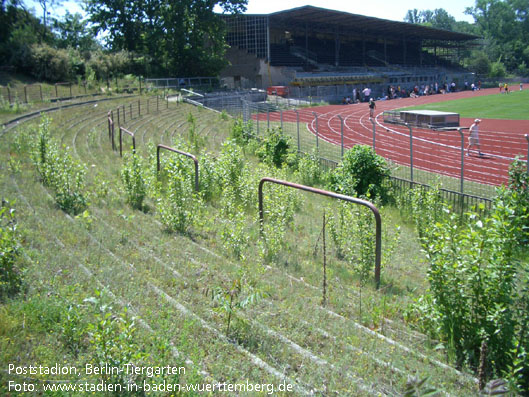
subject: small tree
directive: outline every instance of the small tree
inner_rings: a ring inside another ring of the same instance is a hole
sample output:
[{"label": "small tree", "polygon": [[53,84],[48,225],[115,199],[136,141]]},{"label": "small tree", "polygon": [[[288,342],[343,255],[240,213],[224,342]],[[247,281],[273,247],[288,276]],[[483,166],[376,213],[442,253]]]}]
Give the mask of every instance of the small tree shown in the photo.
[{"label": "small tree", "polygon": [[335,190],[348,195],[352,195],[378,197],[383,201],[388,200],[388,190],[383,185],[384,180],[390,176],[390,170],[384,158],[377,155],[373,149],[367,146],[358,145],[346,152],[342,161],[331,176],[331,187]]}]

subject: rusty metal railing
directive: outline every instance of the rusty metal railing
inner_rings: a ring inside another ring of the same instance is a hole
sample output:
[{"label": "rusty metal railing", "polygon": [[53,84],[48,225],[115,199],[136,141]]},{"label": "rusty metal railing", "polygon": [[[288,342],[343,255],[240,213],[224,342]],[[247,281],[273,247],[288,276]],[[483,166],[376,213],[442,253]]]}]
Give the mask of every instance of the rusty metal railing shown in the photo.
[{"label": "rusty metal railing", "polygon": [[122,158],[122,133],[124,132],[132,137],[133,147],[133,152],[137,151],[136,150],[135,140],[135,136],[134,134],[123,127],[120,127],[119,141],[120,143],[120,155]]},{"label": "rusty metal railing", "polygon": [[109,138],[110,142],[111,140],[112,150],[115,151],[114,128],[115,130],[114,123],[114,119],[113,112],[112,110],[108,112],[108,120]]},{"label": "rusty metal railing", "polygon": [[157,172],[159,172],[161,167],[160,158],[160,153],[161,149],[167,150],[187,157],[192,159],[194,163],[195,171],[195,191],[199,193],[199,165],[198,160],[195,155],[161,144],[157,144]]},{"label": "rusty metal railing", "polygon": [[263,197],[263,186],[265,182],[268,182],[285,186],[337,199],[364,206],[370,209],[374,215],[376,224],[375,245],[375,272],[374,276],[377,290],[380,285],[382,238],[382,223],[379,210],[370,202],[368,201],[356,198],[303,185],[277,179],[265,177],[261,179],[258,190],[259,200],[259,209],[260,227],[261,235],[263,232],[264,220]]}]

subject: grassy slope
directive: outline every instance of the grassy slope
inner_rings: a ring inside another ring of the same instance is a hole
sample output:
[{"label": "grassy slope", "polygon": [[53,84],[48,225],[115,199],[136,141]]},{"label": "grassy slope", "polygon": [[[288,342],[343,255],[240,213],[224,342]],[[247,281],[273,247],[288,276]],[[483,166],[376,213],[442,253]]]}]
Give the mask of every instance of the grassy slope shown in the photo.
[{"label": "grassy slope", "polygon": [[423,109],[452,112],[460,113],[460,117],[469,118],[511,119],[516,120],[529,120],[529,88],[522,91],[512,91],[509,95],[501,94],[462,99],[436,103],[420,106],[407,107],[406,110],[416,110]]},{"label": "grassy slope", "polygon": [[[149,354],[150,365],[185,364],[189,372],[183,381],[208,380],[278,383],[282,373],[299,386],[298,395],[304,390],[335,391],[357,395],[373,395],[373,391],[400,393],[408,375],[430,376],[430,383],[454,395],[473,395],[474,387],[468,378],[434,363],[434,359],[444,361],[443,353],[430,348],[436,343],[413,331],[401,320],[405,306],[425,288],[425,266],[412,229],[391,208],[383,211],[384,226],[389,231],[395,223],[401,224],[403,237],[395,255],[383,270],[384,290],[377,293],[370,284],[360,290],[357,280],[335,255],[329,252],[329,276],[330,302],[326,308],[321,308],[321,253],[314,257],[313,252],[319,238],[322,208],[333,203],[305,195],[293,228],[287,235],[292,251],[281,260],[261,269],[256,249],[250,250],[245,262],[235,261],[218,240],[219,210],[215,202],[208,206],[202,230],[191,238],[165,232],[157,220],[153,202],[148,213],[132,210],[125,202],[119,179],[120,158],[109,149],[105,112],[118,105],[118,101],[66,110],[53,115],[55,137],[70,148],[72,155],[88,165],[91,197],[88,217],[72,219],[57,209],[47,191],[38,181],[24,144],[32,131],[25,132],[23,126],[0,137],[1,164],[0,187],[4,196],[16,202],[20,227],[24,234],[29,291],[24,299],[2,307],[0,325],[1,362],[53,364],[59,362],[80,366],[92,360],[92,347],[85,342],[77,354],[65,341],[65,304],[80,304],[87,321],[93,321],[94,316],[82,301],[94,295],[94,289],[105,290],[106,302],[118,312],[126,305],[131,315],[139,316],[137,350]],[[208,138],[208,150],[216,151],[228,133],[229,123],[222,121],[218,114],[187,106],[171,105],[170,109],[128,120],[127,127],[136,133],[140,153],[147,156],[147,142],[171,144],[177,134],[186,135],[189,112],[195,115],[198,134]],[[237,344],[222,337],[226,323],[213,309],[203,290],[220,285],[227,285],[244,269],[254,269],[258,285],[270,292],[270,298],[242,312],[245,322],[237,326]],[[256,244],[258,232],[254,208],[247,213],[251,243]],[[0,373],[1,387],[5,387],[7,375]]]}]

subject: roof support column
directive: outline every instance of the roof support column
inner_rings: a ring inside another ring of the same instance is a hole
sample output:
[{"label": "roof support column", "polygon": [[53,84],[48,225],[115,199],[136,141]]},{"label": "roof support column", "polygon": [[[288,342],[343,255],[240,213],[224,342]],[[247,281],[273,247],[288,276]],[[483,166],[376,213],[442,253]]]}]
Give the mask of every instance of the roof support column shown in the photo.
[{"label": "roof support column", "polygon": [[267,35],[266,39],[267,43],[267,57],[268,63],[270,66],[271,60],[271,56],[270,37],[270,19],[268,15],[267,17],[267,22],[266,31]]},{"label": "roof support column", "polygon": [[407,62],[407,51],[406,38],[407,37],[403,36],[403,64],[405,65]]},{"label": "roof support column", "polygon": [[335,34],[335,66],[339,66],[340,62],[340,44],[341,46],[340,39],[338,29],[336,29]]},{"label": "roof support column", "polygon": [[308,63],[308,56],[309,58],[308,49],[308,26],[306,22],[305,25],[305,64],[307,67]]},{"label": "roof support column", "polygon": [[362,38],[362,62],[364,66],[367,66],[366,61],[366,40],[364,35]]},{"label": "roof support column", "polygon": [[334,66],[340,66],[340,35],[338,31],[338,29],[336,29],[336,31],[334,33]]},{"label": "roof support column", "polygon": [[422,40],[420,40],[419,43],[419,49],[418,47],[419,55],[420,65],[422,68],[423,64],[423,53],[422,48],[423,48],[422,44]]}]

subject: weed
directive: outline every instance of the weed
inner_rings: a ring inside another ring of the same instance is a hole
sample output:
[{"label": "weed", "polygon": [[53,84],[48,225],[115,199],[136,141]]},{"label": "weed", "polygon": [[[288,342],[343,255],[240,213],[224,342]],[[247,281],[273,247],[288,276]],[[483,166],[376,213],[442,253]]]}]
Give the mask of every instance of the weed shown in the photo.
[{"label": "weed", "polygon": [[246,276],[243,274],[232,281],[230,287],[223,287],[219,286],[213,289],[212,294],[213,301],[217,304],[214,310],[224,315],[226,323],[226,335],[230,336],[230,327],[232,318],[237,318],[240,322],[241,318],[237,316],[238,311],[248,306],[257,304],[262,299],[268,296],[266,292],[257,288],[254,283],[250,282]]},{"label": "weed", "polygon": [[202,203],[200,195],[195,192],[193,186],[189,171],[183,164],[181,158],[173,158],[167,167],[168,181],[168,191],[166,196],[158,198],[158,208],[161,219],[164,225],[171,231],[178,231],[184,233],[189,232],[189,229],[197,223],[200,218]]},{"label": "weed", "polygon": [[9,206],[9,202],[2,202],[2,207],[0,207],[0,301],[4,301],[8,297],[12,296],[21,290],[23,282],[23,274],[19,266],[19,259],[21,251],[19,236],[17,230],[17,223],[15,217],[15,210]]},{"label": "weed", "polygon": [[139,155],[134,152],[130,153],[126,153],[125,156],[121,172],[121,177],[125,190],[127,201],[133,208],[141,210],[143,207],[143,202],[147,193],[147,188],[143,168],[143,163]]}]

